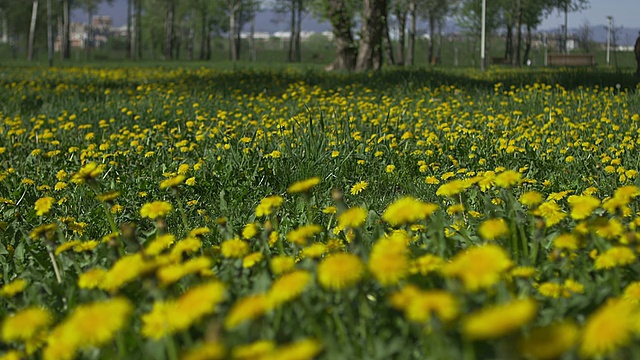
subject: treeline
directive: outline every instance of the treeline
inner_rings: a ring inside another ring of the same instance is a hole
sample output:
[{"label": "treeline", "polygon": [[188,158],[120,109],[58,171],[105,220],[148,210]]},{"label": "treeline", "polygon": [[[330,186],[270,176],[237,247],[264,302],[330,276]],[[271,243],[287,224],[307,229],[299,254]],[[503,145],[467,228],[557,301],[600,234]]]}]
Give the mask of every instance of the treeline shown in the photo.
[{"label": "treeline", "polygon": [[[429,42],[426,55],[432,65],[439,63],[443,29],[446,19],[454,18],[463,30],[479,41],[482,18],[482,0],[275,0],[267,2],[258,0],[127,0],[127,22],[124,48],[130,61],[143,59],[143,48],[152,48],[166,60],[181,58],[180,52],[185,50],[188,60],[209,60],[212,56],[212,40],[216,37],[226,36],[228,40],[229,60],[237,61],[242,51],[248,51],[251,59],[255,59],[254,21],[257,12],[268,6],[288,19],[290,33],[287,61],[301,62],[301,30],[304,16],[311,16],[328,21],[332,25],[336,57],[328,68],[361,71],[378,69],[385,64],[412,66],[415,62],[415,49],[418,21],[424,21],[428,24]],[[82,9],[87,15],[88,25],[85,42],[86,57],[90,59],[97,29],[92,28],[93,18],[100,3],[109,3],[114,0],[0,0],[0,30],[3,42],[10,43],[14,58],[22,56],[21,49],[26,49],[27,60],[33,59],[34,48],[47,48],[51,62],[54,39],[59,39],[59,57],[64,60],[71,57],[70,14],[73,9]],[[503,31],[506,35],[504,60],[517,67],[527,58],[532,44],[532,35],[544,18],[554,11],[570,12],[586,7],[589,0],[486,0],[486,28],[488,33]],[[240,32],[249,27],[247,50],[243,49]],[[392,41],[392,33],[398,33],[398,41]]]}]

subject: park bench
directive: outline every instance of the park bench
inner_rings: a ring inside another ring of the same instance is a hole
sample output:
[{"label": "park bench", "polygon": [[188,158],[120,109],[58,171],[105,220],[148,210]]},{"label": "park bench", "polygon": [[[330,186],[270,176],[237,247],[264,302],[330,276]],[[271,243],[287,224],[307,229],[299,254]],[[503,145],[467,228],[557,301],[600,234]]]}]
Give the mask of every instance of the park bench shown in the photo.
[{"label": "park bench", "polygon": [[492,57],[491,60],[491,64],[502,65],[509,65],[511,64],[511,60],[509,58],[503,57]]},{"label": "park bench", "polygon": [[591,54],[571,54],[549,53],[547,56],[547,60],[546,62],[547,66],[596,66],[595,55]]}]

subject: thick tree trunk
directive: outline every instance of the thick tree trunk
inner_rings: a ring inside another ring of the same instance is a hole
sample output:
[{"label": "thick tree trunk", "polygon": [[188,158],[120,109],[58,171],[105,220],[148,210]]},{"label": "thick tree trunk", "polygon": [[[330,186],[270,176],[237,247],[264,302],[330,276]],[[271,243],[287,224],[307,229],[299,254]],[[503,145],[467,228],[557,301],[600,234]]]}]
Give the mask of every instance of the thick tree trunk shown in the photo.
[{"label": "thick tree trunk", "polygon": [[174,0],[166,0],[165,31],[163,51],[163,55],[165,60],[169,60],[173,58],[174,36],[174,25],[175,7]]},{"label": "thick tree trunk", "polygon": [[302,62],[301,53],[301,28],[303,8],[303,4],[302,0],[296,0],[297,4],[297,12],[296,31],[294,45],[295,45],[294,52],[296,62]]},{"label": "thick tree trunk", "polygon": [[508,23],[506,27],[507,33],[506,31],[506,35],[505,50],[504,59],[508,59],[510,58],[512,54],[513,42],[513,24],[509,23]]},{"label": "thick tree trunk", "polygon": [[135,20],[135,36],[136,42],[135,40],[136,52],[136,57],[138,60],[142,59],[143,55],[142,26],[142,0],[134,0],[135,4],[134,5],[136,9]]},{"label": "thick tree trunk", "polygon": [[407,65],[412,66],[414,65],[415,53],[415,40],[417,23],[416,14],[416,0],[411,0],[409,3],[409,7],[410,23],[408,32],[407,56],[406,61]]},{"label": "thick tree trunk", "polygon": [[128,60],[132,60],[132,0],[127,0],[127,8],[126,31],[126,52],[127,58]]},{"label": "thick tree trunk", "polygon": [[406,36],[405,34],[406,30],[407,10],[404,5],[398,5],[396,8],[395,15],[397,19],[398,23],[398,29],[399,35],[398,42],[399,40],[398,49],[398,56],[396,64],[401,66],[405,64],[405,48]]},{"label": "thick tree trunk", "polygon": [[208,34],[209,30],[208,18],[208,14],[206,10],[201,10],[201,34],[200,51],[199,60],[206,60],[206,46],[209,38]]},{"label": "thick tree trunk", "polygon": [[353,22],[353,18],[348,9],[344,0],[327,0],[327,14],[332,26],[337,55],[335,60],[325,69],[330,70],[354,70],[356,61],[356,48],[351,30]]},{"label": "thick tree trunk", "polygon": [[230,61],[238,61],[238,52],[236,38],[236,32],[237,24],[236,26],[237,15],[239,7],[239,3],[235,3],[229,7],[230,12],[229,13],[229,33]]},{"label": "thick tree trunk", "polygon": [[436,61],[435,56],[435,22],[436,20],[434,16],[430,12],[429,17],[429,37],[428,56],[428,60],[431,65],[435,65]]},{"label": "thick tree trunk", "polygon": [[49,67],[53,67],[53,30],[52,9],[52,5],[51,0],[47,0],[47,41],[48,57],[48,61]]},{"label": "thick tree trunk", "polygon": [[383,48],[382,50],[384,31],[384,24],[387,13],[387,0],[363,0],[361,40],[356,61],[356,71],[377,70],[382,67],[383,53]]},{"label": "thick tree trunk", "polygon": [[251,5],[250,24],[249,49],[250,61],[255,62],[256,60],[255,36],[255,10],[254,8],[255,4],[251,2],[250,7]]},{"label": "thick tree trunk", "polygon": [[528,65],[529,55],[530,57],[530,52],[532,44],[532,29],[530,25],[527,25],[527,28],[525,42],[525,48],[523,60],[523,65]]},{"label": "thick tree trunk", "polygon": [[93,45],[93,23],[92,25],[93,19],[93,1],[89,1],[87,4],[88,10],[88,21],[87,36],[86,57],[88,61],[91,57],[91,49]]},{"label": "thick tree trunk", "polygon": [[516,34],[515,43],[513,47],[513,53],[511,61],[512,61],[512,66],[516,67],[520,67],[521,63],[521,53],[522,31],[522,21],[523,11],[522,7],[521,0],[516,0],[516,16],[515,27]]},{"label": "thick tree trunk", "polygon": [[188,60],[195,60],[194,50],[195,52],[196,40],[197,25],[196,18],[196,9],[194,8],[191,12],[189,28],[187,47],[188,53]]},{"label": "thick tree trunk", "polygon": [[297,29],[296,24],[296,14],[297,0],[291,0],[290,4],[291,8],[290,29],[290,37],[289,42],[288,61],[290,62],[294,62],[296,61],[294,53],[296,29]]},{"label": "thick tree trunk", "polygon": [[28,43],[27,57],[27,61],[33,61],[33,51],[35,35],[35,31],[37,18],[38,3],[39,4],[38,0],[34,0],[32,4],[32,14],[30,23]]},{"label": "thick tree trunk", "polygon": [[385,38],[387,47],[386,45],[385,49],[386,53],[388,62],[391,66],[396,64],[394,56],[394,51],[392,41],[390,34],[390,30],[388,21],[387,17],[385,17],[384,26]]},{"label": "thick tree trunk", "polygon": [[61,45],[61,54],[63,59],[70,59],[70,50],[71,46],[70,41],[70,0],[63,0],[63,20],[62,24]]},{"label": "thick tree trunk", "polygon": [[7,18],[6,11],[0,9],[0,30],[2,33],[2,35],[0,39],[0,42],[4,43],[8,43],[9,42],[8,29],[8,22]]}]

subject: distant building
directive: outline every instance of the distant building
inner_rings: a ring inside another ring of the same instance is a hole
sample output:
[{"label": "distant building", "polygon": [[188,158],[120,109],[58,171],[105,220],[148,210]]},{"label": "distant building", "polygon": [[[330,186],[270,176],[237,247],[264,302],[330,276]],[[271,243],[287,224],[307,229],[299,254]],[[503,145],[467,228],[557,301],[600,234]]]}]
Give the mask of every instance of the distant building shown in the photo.
[{"label": "distant building", "polygon": [[[88,44],[89,38],[88,34],[90,29],[93,33],[94,48],[102,47],[107,43],[109,38],[114,35],[114,29],[112,25],[112,19],[110,16],[102,15],[93,16],[91,29],[87,25],[86,23],[76,22],[72,22],[70,25],[70,46],[73,48],[85,48]],[[54,43],[54,50],[59,51],[62,45],[62,31],[59,31]]]}]

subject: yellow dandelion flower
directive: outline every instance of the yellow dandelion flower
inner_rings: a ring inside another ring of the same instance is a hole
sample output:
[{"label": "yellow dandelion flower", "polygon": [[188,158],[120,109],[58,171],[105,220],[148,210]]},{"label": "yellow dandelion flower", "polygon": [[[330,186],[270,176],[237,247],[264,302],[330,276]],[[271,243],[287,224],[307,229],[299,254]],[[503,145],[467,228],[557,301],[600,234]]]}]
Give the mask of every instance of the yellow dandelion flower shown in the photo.
[{"label": "yellow dandelion flower", "polygon": [[245,239],[250,239],[252,238],[259,233],[259,225],[256,223],[248,223],[250,224],[246,224],[242,231],[242,237]]},{"label": "yellow dandelion flower", "polygon": [[522,174],[516,171],[512,170],[509,170],[502,172],[495,177],[494,181],[497,186],[504,188],[509,188],[519,184],[522,182]]},{"label": "yellow dandelion flower", "polygon": [[322,347],[321,343],[314,339],[302,339],[304,340],[299,340],[293,343],[276,348],[273,352],[269,353],[268,356],[264,357],[265,360],[307,360],[315,358],[321,351]]},{"label": "yellow dandelion flower", "polygon": [[404,197],[397,200],[388,206],[382,215],[382,219],[391,225],[396,226],[413,223],[423,219],[431,215],[438,209],[438,205],[430,203],[426,203],[411,197]]},{"label": "yellow dandelion flower", "polygon": [[281,206],[283,202],[283,197],[276,195],[266,197],[261,200],[259,204],[256,208],[255,213],[257,217],[267,216],[273,213],[273,211],[277,209]]},{"label": "yellow dandelion flower", "polygon": [[545,282],[538,287],[538,292],[544,296],[556,299],[554,298],[559,298],[563,291],[563,287],[561,284],[553,282]]},{"label": "yellow dandelion flower", "polygon": [[431,320],[433,315],[437,316],[441,321],[448,322],[453,320],[459,315],[459,305],[455,296],[448,292],[440,290],[432,290],[419,293],[411,298],[405,309],[405,316],[410,321],[423,323]]},{"label": "yellow dandelion flower", "polygon": [[153,264],[147,263],[141,253],[132,254],[126,255],[117,260],[107,272],[99,285],[99,288],[111,292],[116,291],[126,284],[136,279],[148,271],[153,268]]},{"label": "yellow dandelion flower", "polygon": [[583,328],[579,349],[580,355],[586,358],[597,357],[602,357],[611,354],[617,349],[626,345],[631,341],[633,331],[636,327],[635,321],[638,310],[635,304],[619,299],[615,298],[609,300],[588,317]]},{"label": "yellow dandelion flower", "polygon": [[296,182],[289,186],[288,191],[288,192],[292,194],[295,193],[306,193],[310,191],[311,189],[320,183],[320,178],[318,177],[313,177],[308,179]]},{"label": "yellow dandelion flower", "polygon": [[492,286],[498,282],[505,271],[512,267],[513,264],[505,250],[497,245],[492,244],[488,244],[483,246],[473,247],[460,252],[454,256],[450,263],[446,264],[441,268],[441,272],[446,276],[451,277],[456,277],[461,279],[466,289],[472,291],[476,291],[483,288],[487,288]]},{"label": "yellow dandelion flower", "polygon": [[236,237],[236,238],[224,241],[221,245],[221,251],[223,256],[227,258],[241,258],[246,255],[249,251],[249,243],[246,242]]},{"label": "yellow dandelion flower", "polygon": [[467,316],[463,321],[462,326],[462,333],[468,338],[474,340],[481,340],[498,338],[508,334],[527,324],[533,320],[537,313],[538,305],[534,300],[526,298],[515,300],[502,304],[490,306],[472,313]]},{"label": "yellow dandelion flower", "polygon": [[80,184],[94,180],[101,174],[105,167],[104,163],[99,165],[94,162],[90,162],[84,166],[76,173],[72,175],[71,181],[76,184]]},{"label": "yellow dandelion flower", "polygon": [[319,263],[317,270],[318,281],[323,288],[330,290],[341,290],[354,285],[360,280],[364,273],[364,266],[360,258],[355,255],[348,253],[335,253],[328,256]]},{"label": "yellow dandelion flower", "polygon": [[71,241],[68,241],[56,247],[54,254],[57,256],[63,252],[72,248],[80,244],[82,242],[79,240],[75,240]]},{"label": "yellow dandelion flower", "polygon": [[571,195],[567,200],[572,209],[571,212],[571,217],[576,220],[581,220],[586,218],[590,216],[593,212],[600,204],[600,200],[592,196],[588,195]]},{"label": "yellow dandelion flower", "polygon": [[520,266],[512,269],[510,273],[511,277],[522,278],[530,278],[534,276],[537,272],[536,268],[529,266]]},{"label": "yellow dandelion flower", "polygon": [[300,254],[301,257],[310,258],[318,258],[322,256],[323,254],[327,252],[327,247],[325,244],[316,242],[302,249],[301,253]]},{"label": "yellow dandelion flower", "polygon": [[369,183],[365,181],[360,181],[352,186],[350,190],[351,195],[355,195],[359,194],[363,191],[368,187]]},{"label": "yellow dandelion flower", "polygon": [[433,185],[436,185],[440,183],[439,179],[438,179],[434,176],[427,176],[425,179],[425,183]]},{"label": "yellow dandelion flower", "polygon": [[304,270],[299,270],[290,272],[283,275],[274,281],[267,295],[273,306],[279,306],[287,302],[291,301],[300,296],[311,280],[312,276],[310,273]]},{"label": "yellow dandelion flower", "polygon": [[78,279],[78,287],[84,289],[92,289],[97,288],[104,278],[107,272],[106,270],[100,268],[96,268],[87,271],[81,274]]},{"label": "yellow dandelion flower", "polygon": [[545,225],[547,228],[553,226],[557,224],[564,219],[567,215],[562,210],[558,204],[554,201],[548,201],[543,203],[536,209],[532,211],[532,214],[541,217],[545,220]]},{"label": "yellow dandelion flower", "polygon": [[274,275],[279,275],[290,271],[294,269],[295,265],[295,259],[291,257],[282,255],[278,256],[272,258],[270,262],[270,269]]},{"label": "yellow dandelion flower", "polygon": [[337,211],[337,207],[335,206],[327,206],[321,211],[325,214],[335,214]]},{"label": "yellow dandelion flower", "polygon": [[438,270],[446,263],[443,259],[435,255],[430,254],[426,254],[415,259],[411,262],[410,267],[410,272],[413,274],[419,274],[425,276],[430,273]]},{"label": "yellow dandelion flower", "polygon": [[357,228],[361,226],[365,223],[367,216],[367,211],[360,207],[354,207],[346,210],[337,216],[338,226],[342,228]]},{"label": "yellow dandelion flower", "polygon": [[156,256],[165,250],[170,248],[170,247],[175,241],[175,236],[171,234],[164,234],[158,236],[151,241],[149,243],[144,250],[144,253],[149,256]]},{"label": "yellow dandelion flower", "polygon": [[561,234],[556,237],[553,241],[554,248],[561,250],[567,250],[571,251],[573,250],[577,250],[579,246],[579,239],[575,235],[568,233],[564,233],[566,234]]},{"label": "yellow dandelion flower", "polygon": [[243,268],[250,268],[254,266],[260,262],[263,258],[264,257],[262,253],[260,252],[254,252],[244,257],[243,260],[242,264]]},{"label": "yellow dandelion flower", "polygon": [[296,229],[292,230],[286,234],[286,239],[291,242],[297,245],[302,246],[306,245],[309,238],[314,236],[322,231],[322,227],[318,225],[314,224],[307,225],[303,225]]},{"label": "yellow dandelion flower", "polygon": [[579,329],[577,325],[572,322],[566,321],[556,323],[542,327],[538,327],[531,330],[528,336],[522,338],[519,343],[519,349],[521,354],[529,358],[544,360],[558,359],[566,352],[570,350],[577,343],[579,336]]},{"label": "yellow dandelion flower", "polygon": [[30,307],[10,315],[5,318],[2,323],[1,334],[2,340],[7,343],[15,342],[19,341],[24,342],[31,340],[52,323],[53,319],[49,311],[43,308],[37,307]]},{"label": "yellow dandelion flower", "polygon": [[265,340],[261,340],[253,343],[238,346],[233,348],[231,355],[231,358],[235,360],[245,360],[262,359],[269,354],[272,353],[276,346],[272,341]]},{"label": "yellow dandelion flower", "polygon": [[509,229],[507,224],[505,220],[501,218],[496,218],[484,221],[478,228],[478,232],[482,238],[489,241],[497,239],[509,235]]},{"label": "yellow dandelion flower", "polygon": [[271,310],[271,301],[266,294],[257,294],[253,295],[250,295],[240,299],[235,302],[227,314],[224,321],[224,327],[227,329],[232,329],[243,323],[257,318],[262,316],[267,312]]},{"label": "yellow dandelion flower", "polygon": [[456,179],[442,185],[436,190],[436,195],[441,196],[453,197],[459,194],[468,188],[471,184],[465,180]]},{"label": "yellow dandelion flower", "polygon": [[522,204],[530,207],[533,206],[540,204],[543,200],[543,195],[538,192],[534,191],[529,191],[524,193],[520,196],[519,200]]},{"label": "yellow dandelion flower", "polygon": [[640,305],[640,281],[630,282],[625,288],[624,291],[622,298],[626,300],[631,302],[637,305]]},{"label": "yellow dandelion flower", "polygon": [[395,285],[408,274],[410,265],[407,246],[407,239],[403,236],[391,236],[393,237],[381,238],[373,245],[369,259],[368,268],[375,279],[384,286]]},{"label": "yellow dandelion flower", "polygon": [[140,216],[154,220],[160,217],[164,217],[170,213],[173,209],[170,203],[163,201],[156,201],[144,204],[140,211]]},{"label": "yellow dandelion flower", "polygon": [[186,176],[181,174],[174,177],[169,178],[162,181],[159,186],[162,190],[169,188],[173,188],[178,186],[183,183],[186,178]]},{"label": "yellow dandelion flower", "polygon": [[48,214],[52,206],[55,202],[55,199],[52,197],[42,197],[35,202],[34,208],[36,211],[36,215],[38,216],[42,216]]},{"label": "yellow dandelion flower", "polygon": [[604,252],[596,257],[595,262],[595,269],[599,270],[604,269],[610,269],[616,267],[628,265],[634,262],[636,258],[635,253],[630,248],[623,246],[614,246]]},{"label": "yellow dandelion flower", "polygon": [[26,280],[22,279],[15,279],[13,282],[7,283],[0,288],[0,296],[7,297],[12,297],[19,293],[23,292],[27,285]]},{"label": "yellow dandelion flower", "polygon": [[182,355],[181,360],[217,360],[226,358],[226,348],[221,344],[217,342],[207,342],[189,350]]}]

